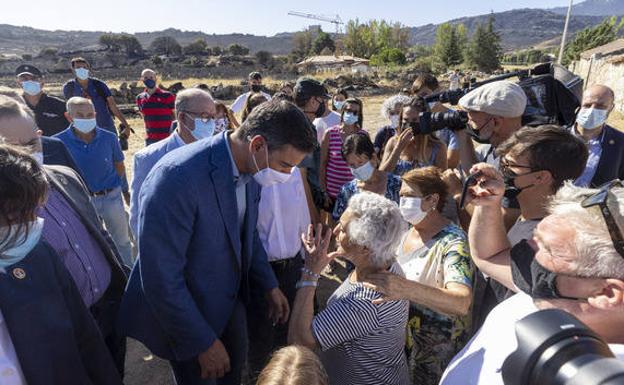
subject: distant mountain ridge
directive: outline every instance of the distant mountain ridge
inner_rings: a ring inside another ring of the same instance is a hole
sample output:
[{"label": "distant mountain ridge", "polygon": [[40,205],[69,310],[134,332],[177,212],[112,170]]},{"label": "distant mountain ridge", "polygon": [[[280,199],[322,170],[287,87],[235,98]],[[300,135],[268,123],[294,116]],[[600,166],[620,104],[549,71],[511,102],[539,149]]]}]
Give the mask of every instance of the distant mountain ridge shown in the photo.
[{"label": "distant mountain ridge", "polygon": [[[566,9],[556,8],[551,10],[531,9],[518,9],[494,14],[496,29],[501,33],[503,48],[508,51],[535,46],[546,41],[555,41],[562,33]],[[43,48],[52,47],[67,51],[72,51],[97,48],[99,36],[105,32],[97,31],[48,31],[28,27],[0,24],[0,53],[21,55],[25,53],[36,54]],[[252,53],[263,50],[279,55],[288,54],[292,48],[292,40],[294,33],[280,33],[270,37],[247,34],[209,34],[198,31],[182,31],[178,29],[171,28],[160,31],[152,32],[142,32],[134,34],[146,49],[155,38],[162,36],[171,36],[184,46],[199,38],[205,39],[208,45],[225,47],[231,44],[236,43],[249,47]],[[611,12],[607,15],[624,15],[624,0],[589,0],[576,4],[570,26],[570,33],[574,33],[584,28],[600,23],[605,16],[583,14],[592,12],[596,13]],[[437,24],[430,24],[410,28],[412,44],[432,45],[434,41]],[[471,16],[448,21],[454,24],[463,23],[471,35],[478,23],[486,23],[490,15]]]}]

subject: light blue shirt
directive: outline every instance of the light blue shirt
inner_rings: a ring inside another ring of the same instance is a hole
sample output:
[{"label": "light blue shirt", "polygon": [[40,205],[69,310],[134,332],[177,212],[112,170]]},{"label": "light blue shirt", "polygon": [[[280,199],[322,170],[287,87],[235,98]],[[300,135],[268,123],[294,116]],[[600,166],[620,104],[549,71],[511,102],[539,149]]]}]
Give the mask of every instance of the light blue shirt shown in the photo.
[{"label": "light blue shirt", "polygon": [[238,219],[239,229],[242,235],[243,229],[244,220],[246,209],[246,185],[250,179],[250,175],[246,174],[241,175],[238,169],[232,154],[230,142],[230,135],[228,132],[226,139],[226,145],[231,162],[234,179],[236,195],[237,206],[238,212]]},{"label": "light blue shirt", "polygon": [[[574,185],[580,187],[586,187],[590,186],[592,180],[597,170],[600,160],[602,152],[602,142],[604,138],[605,132],[603,128],[603,132],[598,136],[590,140],[586,143],[588,148],[589,153],[587,161],[586,166],[582,174],[574,181]],[[573,133],[578,136],[578,134],[573,127]]]}]

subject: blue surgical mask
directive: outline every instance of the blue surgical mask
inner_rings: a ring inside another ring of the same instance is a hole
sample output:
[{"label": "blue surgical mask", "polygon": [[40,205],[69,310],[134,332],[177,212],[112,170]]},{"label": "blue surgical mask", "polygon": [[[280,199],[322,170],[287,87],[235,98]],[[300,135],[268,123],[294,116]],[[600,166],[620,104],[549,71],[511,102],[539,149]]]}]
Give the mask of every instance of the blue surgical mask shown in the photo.
[{"label": "blue surgical mask", "polygon": [[194,120],[195,128],[191,132],[194,137],[199,140],[210,137],[214,134],[215,130],[215,120],[211,119],[195,118]]},{"label": "blue surgical mask", "polygon": [[333,103],[335,108],[340,111],[344,105],[345,103],[345,101],[334,101]]},{"label": "blue surgical mask", "polygon": [[576,121],[583,129],[588,130],[596,129],[601,128],[606,121],[608,117],[608,110],[603,109],[589,108],[581,108],[577,115]]},{"label": "blue surgical mask", "polygon": [[368,161],[363,165],[357,168],[351,168],[351,171],[354,177],[359,180],[363,182],[365,182],[370,179],[373,174],[375,168],[372,165],[370,161]]},{"label": "blue surgical mask", "polygon": [[25,81],[23,82],[22,83],[22,88],[26,94],[33,96],[38,95],[41,91],[41,83],[34,81]]},{"label": "blue surgical mask", "polygon": [[145,79],[143,82],[146,87],[150,89],[156,88],[155,87],[156,85],[156,81],[153,79]]},{"label": "blue surgical mask", "polygon": [[351,112],[345,112],[343,116],[343,122],[348,125],[353,125],[357,123],[358,123],[359,119],[358,115],[355,114]]},{"label": "blue surgical mask", "polygon": [[84,119],[74,118],[73,121],[73,126],[79,131],[86,134],[92,131],[96,128],[96,119],[94,118],[88,119]]},{"label": "blue surgical mask", "polygon": [[390,126],[394,129],[396,129],[399,125],[399,115],[397,114],[393,115],[390,115]]},{"label": "blue surgical mask", "polygon": [[[44,223],[44,219],[38,217],[36,220],[28,224],[28,232],[23,233],[17,237],[15,243],[5,250],[4,251],[5,246],[0,244],[0,268],[6,268],[19,262],[28,255],[37,244],[41,237]],[[0,228],[0,234],[6,235],[5,234],[17,231],[17,225],[12,225],[14,226]]]},{"label": "blue surgical mask", "polygon": [[89,70],[85,68],[76,68],[75,71],[76,77],[81,80],[85,80],[88,79],[89,75]]}]

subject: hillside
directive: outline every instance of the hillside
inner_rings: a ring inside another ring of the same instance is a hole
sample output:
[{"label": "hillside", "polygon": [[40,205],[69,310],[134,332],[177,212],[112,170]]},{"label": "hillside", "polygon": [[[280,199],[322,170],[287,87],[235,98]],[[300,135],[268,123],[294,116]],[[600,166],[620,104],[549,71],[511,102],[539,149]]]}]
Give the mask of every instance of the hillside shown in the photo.
[{"label": "hillside", "polygon": [[[586,1],[573,5],[572,14],[576,15],[597,16],[603,16],[624,15],[624,0],[586,0]],[[550,9],[552,12],[564,15],[567,13],[568,7],[558,7]]]},{"label": "hillside", "polygon": [[[563,30],[564,16],[550,11],[535,9],[519,9],[500,13],[493,14],[496,20],[496,28],[501,32],[503,48],[507,50],[530,47],[558,37]],[[50,31],[4,24],[0,24],[0,53],[21,55],[25,53],[36,54],[43,48],[54,47],[66,51],[73,51],[97,47],[99,36],[104,32],[70,31]],[[217,46],[225,47],[233,43],[241,44],[250,48],[251,52],[264,50],[277,54],[286,54],[291,51],[293,33],[281,33],[271,37],[245,34],[228,34],[224,35],[208,34],[198,31],[184,31],[171,28],[161,31],[136,33],[135,35],[146,49],[155,38],[162,36],[173,36],[180,44],[185,45],[199,38],[205,39],[209,46]],[[434,41],[437,25],[430,24],[411,28],[411,44],[431,45]],[[604,16],[575,16],[571,18],[570,32],[574,33],[586,27],[597,24],[603,20]],[[490,15],[472,16],[449,21],[454,24],[463,23],[471,34],[477,23],[486,23]],[[589,0],[577,6],[592,2],[608,3],[614,6],[624,5],[624,0]]]}]

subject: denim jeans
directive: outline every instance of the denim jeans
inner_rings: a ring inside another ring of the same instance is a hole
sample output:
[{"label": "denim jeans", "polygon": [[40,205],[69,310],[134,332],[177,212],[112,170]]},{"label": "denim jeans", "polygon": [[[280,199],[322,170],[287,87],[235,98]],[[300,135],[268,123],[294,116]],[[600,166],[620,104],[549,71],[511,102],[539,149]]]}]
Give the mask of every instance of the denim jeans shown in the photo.
[{"label": "denim jeans", "polygon": [[93,203],[98,213],[102,219],[107,230],[115,243],[123,261],[127,266],[132,267],[133,262],[132,249],[129,232],[129,227],[125,211],[121,193],[121,188],[117,188],[107,194],[93,197]]}]

